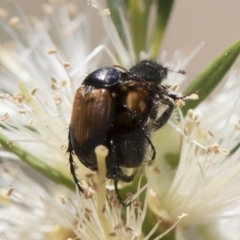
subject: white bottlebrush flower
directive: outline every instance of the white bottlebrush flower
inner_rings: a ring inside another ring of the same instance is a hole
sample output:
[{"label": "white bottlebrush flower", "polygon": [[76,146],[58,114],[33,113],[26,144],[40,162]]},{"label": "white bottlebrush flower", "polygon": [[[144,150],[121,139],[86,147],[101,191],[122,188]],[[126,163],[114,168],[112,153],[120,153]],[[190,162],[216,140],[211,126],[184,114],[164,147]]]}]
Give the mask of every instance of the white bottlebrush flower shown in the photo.
[{"label": "white bottlebrush flower", "polygon": [[[95,194],[92,198],[92,192],[85,193],[84,195],[79,195],[73,199],[74,195],[69,193],[69,191],[52,183],[46,182],[42,186],[29,176],[25,174],[19,166],[9,163],[1,163],[1,198],[0,204],[2,209],[0,219],[1,225],[0,230],[2,239],[77,239],[108,239],[114,237],[117,239],[149,239],[159,225],[161,221],[156,219],[156,224],[146,237],[142,237],[142,225],[145,217],[147,205],[147,200],[143,204],[136,200],[127,210],[124,218],[121,217],[122,209],[112,192],[107,193],[109,203],[105,205],[101,209],[97,209],[98,205]],[[176,226],[185,215],[180,215],[178,221],[158,238],[159,239]],[[147,184],[142,189],[139,184],[138,193],[146,190]],[[10,182],[15,186],[7,187]],[[10,156],[5,156],[14,161]]]},{"label": "white bottlebrush flower", "polygon": [[[191,233],[196,232],[200,235],[216,231],[214,236],[220,239],[228,239],[223,237],[222,231],[226,230],[224,226],[218,227],[222,219],[226,219],[234,224],[239,215],[240,197],[239,183],[240,185],[240,151],[239,147],[240,119],[240,107],[239,82],[240,76],[232,73],[222,86],[212,95],[194,110],[189,111],[186,118],[181,120],[179,125],[169,122],[171,124],[163,132],[159,131],[155,137],[155,143],[163,146],[164,152],[159,151],[155,161],[161,168],[162,174],[152,181],[157,183],[156,185],[152,184],[149,197],[150,206],[156,214],[162,217],[167,221],[171,223],[179,213],[184,212],[188,216],[177,225],[176,235],[176,239],[193,239]],[[180,163],[170,168],[170,164],[166,164],[165,160],[173,158]],[[206,226],[200,230],[200,226]]]},{"label": "white bottlebrush flower", "polygon": [[34,177],[35,173],[33,173],[19,164],[16,159],[11,158],[11,156],[6,156],[8,160],[1,163],[1,183],[0,200],[1,212],[0,221],[1,225],[0,230],[0,235],[2,239],[60,239],[59,236],[64,235],[65,239],[68,234],[72,235],[72,229],[74,229],[74,222],[76,222],[76,215],[73,210],[74,209],[69,199],[67,199],[66,208],[62,203],[60,196],[64,196],[65,194],[70,197],[69,191],[48,181],[47,181],[41,186]]},{"label": "white bottlebrush flower", "polygon": [[[108,202],[104,206],[105,194],[94,194],[94,191],[105,191],[104,184],[96,185],[91,175],[87,180],[91,187],[85,194],[76,194],[61,186],[31,175],[17,158],[1,149],[1,172],[0,176],[1,188],[0,205],[2,209],[0,229],[0,236],[6,239],[109,239],[113,237],[120,239],[151,239],[161,222],[156,218],[149,231],[143,233],[144,221],[147,211],[147,201],[155,214],[167,222],[166,232],[158,235],[157,240],[177,225],[176,239],[192,239],[191,232],[193,228],[205,224],[217,222],[225,217],[232,218],[237,214],[234,210],[238,205],[239,190],[237,188],[239,179],[239,150],[233,151],[239,142],[239,95],[236,76],[229,79],[226,85],[211,98],[204,102],[185,119],[180,115],[180,125],[172,121],[154,136],[157,155],[156,161],[157,167],[146,167],[147,183],[142,186],[140,180],[133,199],[140,195],[145,197],[141,203],[137,200],[127,209],[121,208],[112,192],[107,192]],[[24,14],[19,6],[14,3],[19,16],[8,17],[4,10],[0,9],[1,25],[12,42],[4,43],[1,38],[0,53],[0,122],[0,134],[2,145],[5,135],[8,139],[5,147],[24,158],[37,158],[53,169],[67,181],[70,177],[68,162],[68,154],[65,154],[68,143],[68,127],[74,95],[87,73],[106,63],[101,61],[107,57],[112,64],[123,64],[127,68],[133,65],[137,58],[126,22],[122,17],[127,48],[122,42],[109,16],[109,11],[101,9],[97,2],[89,1],[92,6],[88,7],[85,1],[81,1],[78,12],[76,6],[57,2],[52,5],[46,4],[43,7],[45,15],[42,21],[37,18],[29,18]],[[97,10],[99,19],[103,22],[108,38],[98,42],[94,49],[90,44],[90,26],[88,15],[93,10]],[[177,56],[170,63],[166,63],[164,55],[161,57],[169,68],[178,70],[184,68],[189,60],[182,62]],[[170,84],[183,81],[184,75],[169,73],[168,79]],[[85,178],[89,170],[82,166],[78,173],[79,179]],[[178,159],[180,164],[171,167],[165,160]],[[142,59],[151,57],[146,51],[140,53]],[[117,55],[112,53],[105,41],[109,42]],[[43,174],[48,175],[46,169]]]}]

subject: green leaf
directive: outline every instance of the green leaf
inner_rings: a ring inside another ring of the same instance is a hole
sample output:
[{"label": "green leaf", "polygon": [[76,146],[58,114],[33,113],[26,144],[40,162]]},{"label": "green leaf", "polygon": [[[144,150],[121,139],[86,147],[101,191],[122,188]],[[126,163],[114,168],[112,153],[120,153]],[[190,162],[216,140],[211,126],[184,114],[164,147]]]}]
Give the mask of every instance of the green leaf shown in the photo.
[{"label": "green leaf", "polygon": [[240,147],[240,143],[239,143],[234,147],[232,148],[229,154],[231,155],[235,154],[235,153]]},{"label": "green leaf", "polygon": [[200,104],[203,100],[209,96],[209,95],[219,83],[227,72],[231,67],[240,53],[240,41],[238,41],[232,45],[222,53],[194,80],[192,82],[187,88],[185,91],[185,95],[186,94],[194,90],[200,91],[199,92],[199,99],[197,100],[191,101],[187,101],[185,107],[181,110],[183,110],[183,114],[186,115],[188,109],[193,109]]},{"label": "green leaf", "polygon": [[148,29],[148,25],[150,10],[151,5],[153,1],[153,0],[142,1],[138,0],[128,0],[128,21],[130,25],[130,28],[132,36],[132,41],[135,53],[138,58],[139,54],[142,50],[146,50],[147,42]]},{"label": "green leaf", "polygon": [[179,163],[180,157],[180,153],[178,152],[176,153],[169,153],[165,154],[165,158],[167,163],[171,166],[172,169],[176,169]]},{"label": "green leaf", "polygon": [[123,40],[123,28],[119,12],[119,9],[122,9],[124,13],[126,10],[126,0],[121,0],[115,1],[111,0],[107,0],[107,5],[110,10],[111,14],[111,18],[116,28],[121,39]]},{"label": "green leaf", "polygon": [[40,173],[49,179],[58,184],[61,184],[72,190],[75,190],[75,186],[74,183],[60,172],[48,165],[40,159],[33,155],[27,151],[26,151],[17,144],[15,143],[14,142],[12,146],[9,146],[8,141],[9,143],[9,139],[2,134],[0,132],[0,143],[4,149],[16,155],[25,163],[29,166],[36,170],[39,174]]},{"label": "green leaf", "polygon": [[[128,24],[131,35],[132,43],[136,57],[139,58],[139,53],[143,50],[150,53],[152,58],[157,58],[161,44],[162,40],[170,15],[174,1],[175,0],[149,0],[145,1],[139,0],[121,0],[115,1],[111,0],[107,0],[107,4],[109,9],[111,13],[111,17],[116,28],[122,41],[125,42],[125,39],[123,27],[119,12],[120,7],[123,10],[124,16]],[[158,6],[155,7],[156,11],[156,16],[154,25],[150,39],[150,44],[147,43],[147,39],[148,41],[150,32],[149,29],[149,24],[151,8],[153,4]]]},{"label": "green leaf", "polygon": [[172,8],[174,4],[174,0],[158,0],[157,3],[157,13],[155,25],[153,31],[151,44],[151,48],[150,50],[152,59],[153,58],[157,58],[159,54],[159,52],[164,34],[170,17]]}]

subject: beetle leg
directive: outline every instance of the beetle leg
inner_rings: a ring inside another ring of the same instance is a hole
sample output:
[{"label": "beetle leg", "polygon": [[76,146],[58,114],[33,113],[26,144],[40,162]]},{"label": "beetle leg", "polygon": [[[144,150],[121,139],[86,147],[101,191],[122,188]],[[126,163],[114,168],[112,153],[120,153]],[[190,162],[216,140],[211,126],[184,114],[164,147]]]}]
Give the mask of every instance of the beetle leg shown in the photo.
[{"label": "beetle leg", "polygon": [[121,105],[117,106],[120,107],[120,106],[131,115],[131,117],[135,122],[136,126],[141,129],[145,138],[150,146],[152,150],[152,156],[150,160],[148,161],[150,161],[154,160],[156,155],[156,151],[154,145],[153,146],[152,142],[146,133],[146,130],[143,124],[136,113],[137,112],[134,112],[129,109],[128,109],[126,105]]},{"label": "beetle leg", "polygon": [[75,163],[72,156],[73,152],[72,147],[70,141],[70,137],[69,139],[69,145],[67,151],[68,153],[69,151],[69,157],[70,171],[73,177],[73,179],[79,190],[79,191],[83,193],[84,191],[82,187],[81,187],[75,171]]},{"label": "beetle leg", "polygon": [[116,148],[114,144],[113,140],[110,141],[111,147],[111,153],[108,159],[111,160],[111,163],[107,163],[107,166],[111,166],[111,177],[114,181],[114,184],[115,192],[120,203],[125,207],[126,207],[132,204],[133,201],[126,203],[123,200],[121,196],[117,185],[119,180],[120,180],[124,182],[131,182],[136,174],[137,172],[137,167],[134,171],[130,176],[124,174],[120,168],[118,167],[117,158]]},{"label": "beetle leg", "polygon": [[119,176],[121,172],[121,170],[118,166],[117,161],[117,157],[116,148],[114,143],[112,139],[110,142],[111,146],[111,151],[109,157],[108,156],[106,165],[111,167],[110,174],[111,174],[110,177],[111,178],[114,180],[114,184],[115,192],[119,201],[123,206],[127,207],[129,205],[125,203],[121,197],[119,191],[117,184],[119,180]]},{"label": "beetle leg", "polygon": [[163,113],[156,121],[154,124],[154,129],[157,130],[161,128],[169,119],[173,111],[174,107],[174,105],[171,100],[166,98],[167,99],[163,98],[159,101],[163,104],[168,106],[168,107]]},{"label": "beetle leg", "polygon": [[120,168],[118,169],[119,179],[115,179],[114,180],[114,185],[116,194],[120,203],[125,207],[127,207],[131,205],[136,199],[133,200],[127,203],[124,202],[119,192],[119,190],[117,184],[120,178],[121,181],[126,182],[131,182],[134,178],[136,174],[138,169],[136,167],[133,172],[130,176],[124,174]]},{"label": "beetle leg", "polygon": [[[120,168],[119,169],[119,179],[124,182],[128,182],[126,183],[133,181],[134,178],[138,170],[136,167],[133,172],[130,176],[124,174]],[[115,191],[120,202],[124,207],[130,206],[136,199],[133,200],[127,203],[124,202],[121,197],[119,191],[117,184],[118,183],[118,179],[115,179],[114,182]]]},{"label": "beetle leg", "polygon": [[119,192],[119,190],[117,184],[119,180],[117,178],[116,180],[115,178],[114,183],[115,192],[120,203],[125,207],[127,207],[131,205],[135,200],[131,201],[127,203],[124,201],[123,200]]}]

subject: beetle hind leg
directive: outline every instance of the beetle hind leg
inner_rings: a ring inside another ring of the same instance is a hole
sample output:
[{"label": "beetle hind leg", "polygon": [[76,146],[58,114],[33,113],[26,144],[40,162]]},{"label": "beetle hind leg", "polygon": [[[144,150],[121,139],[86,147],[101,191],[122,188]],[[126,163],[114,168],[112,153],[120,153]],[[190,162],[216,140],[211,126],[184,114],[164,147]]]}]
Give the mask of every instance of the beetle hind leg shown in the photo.
[{"label": "beetle hind leg", "polygon": [[[120,168],[118,172],[120,176],[119,177],[120,180],[124,182],[132,182],[138,170],[139,169],[135,168],[132,174],[128,176],[129,175],[124,174]],[[117,195],[119,201],[124,207],[128,207],[129,206],[134,202],[135,202],[136,199],[132,200],[127,203],[124,201],[123,200],[119,192],[118,185],[117,187],[118,179],[114,179],[114,185],[115,191]]]},{"label": "beetle hind leg", "polygon": [[123,173],[121,169],[119,167],[118,171],[119,179],[115,178],[114,180],[114,184],[115,192],[120,203],[125,207],[127,207],[131,205],[136,199],[130,201],[126,203],[122,198],[120,194],[119,189],[117,184],[119,180],[123,182],[127,182],[126,183],[132,182],[138,170],[136,167],[131,175],[127,175]]},{"label": "beetle hind leg", "polygon": [[76,166],[74,161],[73,158],[72,153],[73,155],[73,150],[72,150],[70,142],[69,141],[69,145],[67,151],[68,153],[69,151],[69,159],[70,171],[74,181],[77,186],[79,191],[83,193],[84,191],[82,187],[81,186],[76,173]]},{"label": "beetle hind leg", "polygon": [[127,203],[123,200],[120,194],[117,183],[118,183],[119,180],[117,179],[115,179],[114,182],[115,193],[116,193],[118,200],[124,207],[127,207],[131,205],[133,203],[131,201]]}]

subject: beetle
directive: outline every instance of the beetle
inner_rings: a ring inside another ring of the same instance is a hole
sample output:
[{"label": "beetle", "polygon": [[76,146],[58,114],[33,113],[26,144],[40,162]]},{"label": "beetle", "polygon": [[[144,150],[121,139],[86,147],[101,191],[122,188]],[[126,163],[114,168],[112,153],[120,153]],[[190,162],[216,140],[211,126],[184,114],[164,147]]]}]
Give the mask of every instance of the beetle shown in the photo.
[{"label": "beetle", "polygon": [[[181,98],[174,94],[169,92],[169,86],[163,85],[162,82],[167,76],[168,72],[168,68],[164,67],[156,61],[150,60],[143,60],[128,70],[118,66],[110,68],[101,68],[89,74],[84,80],[81,86],[77,89],[74,100],[71,120],[69,128],[69,146],[68,146],[70,169],[72,176],[80,191],[84,191],[78,181],[74,168],[74,163],[72,155],[76,154],[81,163],[93,171],[98,171],[97,162],[94,149],[99,145],[104,145],[109,151],[106,161],[106,167],[107,171],[106,178],[114,180],[115,191],[119,200],[125,207],[132,203],[125,203],[120,196],[117,185],[118,181],[128,182],[132,181],[138,169],[145,159],[148,147],[151,147],[152,152],[150,160],[154,160],[156,152],[150,138],[152,132],[161,128],[169,119],[174,108],[174,101]],[[133,174],[129,175],[124,173],[123,168],[134,168]],[[163,105],[167,106],[162,114],[159,114],[159,108]]]}]

